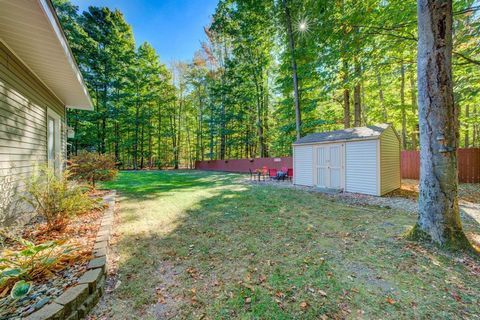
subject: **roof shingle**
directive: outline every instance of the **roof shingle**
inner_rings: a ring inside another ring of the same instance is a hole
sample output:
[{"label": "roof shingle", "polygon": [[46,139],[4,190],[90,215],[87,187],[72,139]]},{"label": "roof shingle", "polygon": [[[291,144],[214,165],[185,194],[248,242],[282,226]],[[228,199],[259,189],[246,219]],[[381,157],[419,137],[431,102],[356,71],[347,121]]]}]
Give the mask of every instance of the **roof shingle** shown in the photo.
[{"label": "roof shingle", "polygon": [[294,142],[295,145],[299,144],[303,144],[320,142],[335,141],[342,140],[363,139],[367,139],[380,136],[386,128],[387,129],[390,125],[388,124],[379,124],[371,126],[350,128],[342,130],[338,130],[326,132],[316,133],[310,134],[301,138]]}]

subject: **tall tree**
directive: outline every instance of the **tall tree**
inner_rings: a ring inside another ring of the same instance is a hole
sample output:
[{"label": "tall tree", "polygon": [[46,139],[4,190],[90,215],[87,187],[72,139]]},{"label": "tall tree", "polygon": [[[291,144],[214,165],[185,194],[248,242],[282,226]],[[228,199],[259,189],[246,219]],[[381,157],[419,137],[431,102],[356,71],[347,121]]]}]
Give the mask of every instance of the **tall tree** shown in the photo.
[{"label": "tall tree", "polygon": [[[300,102],[298,84],[297,62],[295,56],[295,41],[293,31],[292,23],[292,19],[289,7],[286,0],[282,0],[282,4],[284,12],[285,17],[285,21],[289,46],[289,48],[291,59],[291,65],[293,85],[294,97],[295,118],[296,136],[297,140],[301,138],[301,119]],[[308,27],[304,24],[306,22],[300,22],[303,23],[300,27],[304,29]]]},{"label": "tall tree", "polygon": [[463,232],[459,211],[457,194],[458,184],[456,151],[458,146],[458,116],[457,109],[454,103],[451,65],[452,57],[452,0],[418,0],[418,88],[421,166],[420,174],[419,215],[413,234],[425,234],[435,242],[444,245],[464,248],[469,247],[469,243]]}]

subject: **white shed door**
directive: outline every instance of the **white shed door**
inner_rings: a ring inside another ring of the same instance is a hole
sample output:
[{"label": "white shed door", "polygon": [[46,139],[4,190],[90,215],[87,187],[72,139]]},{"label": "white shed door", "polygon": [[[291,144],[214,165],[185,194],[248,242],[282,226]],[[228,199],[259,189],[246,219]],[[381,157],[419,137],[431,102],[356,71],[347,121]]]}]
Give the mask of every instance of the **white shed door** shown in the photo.
[{"label": "white shed door", "polygon": [[317,176],[316,184],[318,187],[327,188],[333,188],[338,189],[342,188],[342,145],[338,144],[333,145],[323,145],[316,148],[316,178]]}]

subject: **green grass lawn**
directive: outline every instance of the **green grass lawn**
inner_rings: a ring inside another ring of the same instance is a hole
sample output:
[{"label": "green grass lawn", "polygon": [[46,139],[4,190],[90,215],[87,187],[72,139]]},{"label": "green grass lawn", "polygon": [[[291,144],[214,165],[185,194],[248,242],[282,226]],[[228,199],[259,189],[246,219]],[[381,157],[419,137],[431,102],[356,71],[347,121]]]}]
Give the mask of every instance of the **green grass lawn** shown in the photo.
[{"label": "green grass lawn", "polygon": [[[153,172],[121,172],[116,182],[106,183],[103,187],[116,189],[120,192],[119,220],[115,230],[119,236],[115,245],[119,283],[95,312],[97,316],[104,316],[109,319],[318,319],[361,318],[365,319],[458,318],[477,319],[480,314],[480,287],[478,258],[450,254],[403,240],[402,234],[415,223],[416,216],[399,211],[375,207],[356,207],[333,201],[319,194],[274,187],[238,184],[239,175],[232,174],[178,171]],[[480,233],[479,225],[467,225],[470,232]]]}]

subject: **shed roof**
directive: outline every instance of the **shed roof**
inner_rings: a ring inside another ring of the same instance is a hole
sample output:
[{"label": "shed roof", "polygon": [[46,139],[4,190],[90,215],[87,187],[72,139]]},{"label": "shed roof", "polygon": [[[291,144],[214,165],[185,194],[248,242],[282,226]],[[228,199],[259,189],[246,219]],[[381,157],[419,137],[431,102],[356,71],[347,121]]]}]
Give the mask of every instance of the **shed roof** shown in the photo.
[{"label": "shed roof", "polygon": [[0,39],[57,97],[65,105],[70,108],[89,110],[93,110],[93,105],[79,69],[74,58],[50,0],[18,0],[12,1],[0,0]]},{"label": "shed roof", "polygon": [[340,130],[309,134],[301,138],[294,142],[294,145],[326,142],[339,141],[351,140],[374,139],[379,137],[390,125],[383,123],[365,127],[357,127]]}]

